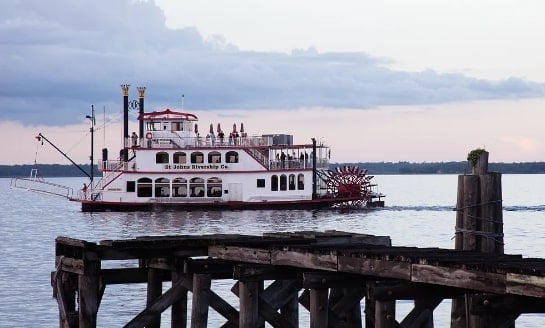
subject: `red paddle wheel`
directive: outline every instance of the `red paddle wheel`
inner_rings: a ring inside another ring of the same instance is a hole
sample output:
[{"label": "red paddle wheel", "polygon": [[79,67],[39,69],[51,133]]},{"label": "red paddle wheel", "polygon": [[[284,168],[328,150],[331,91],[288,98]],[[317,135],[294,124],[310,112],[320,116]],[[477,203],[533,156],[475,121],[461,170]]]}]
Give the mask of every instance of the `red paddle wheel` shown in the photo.
[{"label": "red paddle wheel", "polygon": [[330,170],[324,171],[325,180],[328,194],[333,195],[339,198],[352,198],[352,199],[340,205],[355,208],[364,207],[371,196],[372,192],[371,187],[373,186],[371,182],[374,176],[367,175],[367,170],[354,166],[343,166],[341,167],[336,167],[334,171]]}]

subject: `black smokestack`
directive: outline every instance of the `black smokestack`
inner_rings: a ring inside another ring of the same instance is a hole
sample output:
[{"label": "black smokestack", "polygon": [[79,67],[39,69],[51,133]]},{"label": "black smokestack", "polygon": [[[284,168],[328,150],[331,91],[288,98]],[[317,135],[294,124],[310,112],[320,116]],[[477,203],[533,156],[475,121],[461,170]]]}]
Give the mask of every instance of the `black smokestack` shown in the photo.
[{"label": "black smokestack", "polygon": [[129,89],[130,85],[128,84],[123,84],[121,85],[123,96],[123,146],[123,158],[124,162],[128,162],[128,145],[130,141],[129,137],[128,120],[128,115],[129,107],[128,103]]},{"label": "black smokestack", "polygon": [[[146,88],[144,87],[137,87],[137,88],[139,95],[139,115],[140,119],[143,116],[144,110],[144,96]],[[142,138],[144,137],[144,123],[142,119],[139,120],[139,137]]]}]

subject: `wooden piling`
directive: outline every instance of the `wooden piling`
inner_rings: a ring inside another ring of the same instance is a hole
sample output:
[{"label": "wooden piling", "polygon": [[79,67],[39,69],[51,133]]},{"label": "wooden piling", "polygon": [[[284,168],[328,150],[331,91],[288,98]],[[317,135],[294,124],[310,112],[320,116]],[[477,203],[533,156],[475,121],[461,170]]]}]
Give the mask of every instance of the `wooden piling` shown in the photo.
[{"label": "wooden piling", "polygon": [[315,288],[310,290],[310,328],[328,328],[328,288]]},{"label": "wooden piling", "polygon": [[[472,174],[459,176],[458,181],[455,249],[488,253],[503,254],[503,226],[502,205],[501,174],[488,172],[488,152],[478,149],[470,153],[468,157],[472,165]],[[451,327],[456,328],[469,327],[485,327],[491,324],[490,317],[469,314],[470,301],[473,294],[453,298],[451,316]]]},{"label": "wooden piling", "polygon": [[[162,272],[158,269],[152,268],[148,268],[148,276],[147,299],[147,307],[150,307],[156,299],[162,295],[162,277],[161,279]],[[151,323],[146,327],[155,328],[160,328],[161,322],[160,312],[159,314],[155,315]]]},{"label": "wooden piling", "polygon": [[210,296],[211,278],[211,274],[193,274],[193,290],[192,305],[191,324],[191,328],[203,328],[207,327],[209,304]]},{"label": "wooden piling", "polygon": [[[187,316],[188,290],[184,288],[181,292],[178,300],[172,304],[171,313],[171,328],[186,328],[187,324]],[[186,279],[182,272],[176,271],[172,273],[172,285],[176,285],[177,283],[181,283],[183,279]]]},{"label": "wooden piling", "polygon": [[239,299],[240,305],[239,328],[249,328],[258,327],[260,322],[259,317],[259,281],[239,281]]},{"label": "wooden piling", "polygon": [[99,276],[101,263],[100,261],[84,260],[84,272],[78,278],[78,286],[79,294],[78,292],[79,310],[79,328],[95,328],[97,323],[97,316],[99,301]]}]

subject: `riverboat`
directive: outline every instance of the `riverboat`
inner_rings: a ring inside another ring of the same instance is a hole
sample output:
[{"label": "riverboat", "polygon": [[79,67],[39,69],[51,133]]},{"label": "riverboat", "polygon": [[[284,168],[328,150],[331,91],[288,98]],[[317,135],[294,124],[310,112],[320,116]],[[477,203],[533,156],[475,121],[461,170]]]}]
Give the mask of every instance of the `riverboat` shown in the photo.
[{"label": "riverboat", "polygon": [[103,176],[94,180],[91,174],[91,182],[70,199],[81,203],[81,209],[86,212],[109,211],[221,209],[308,209],[334,207],[355,208],[383,206],[382,195],[374,191],[373,178],[363,169],[345,166],[330,169],[330,148],[313,138],[307,143],[294,143],[292,134],[273,134],[248,135],[244,129],[243,123],[234,124],[226,132],[220,123],[210,124],[202,134],[197,115],[182,110],[164,109],[144,113],[144,88],[139,88],[139,102],[138,131],[129,136],[128,121],[128,85],[122,85],[124,108],[123,131],[124,147],[119,153],[119,158],[109,159],[107,148],[102,150],[102,158],[97,165]]}]

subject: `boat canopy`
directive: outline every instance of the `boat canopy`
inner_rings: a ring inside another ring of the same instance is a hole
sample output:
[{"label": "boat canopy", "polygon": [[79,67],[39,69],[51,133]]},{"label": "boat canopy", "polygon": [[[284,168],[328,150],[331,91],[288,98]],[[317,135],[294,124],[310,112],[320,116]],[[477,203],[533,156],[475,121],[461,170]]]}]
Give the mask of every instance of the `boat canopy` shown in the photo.
[{"label": "boat canopy", "polygon": [[139,115],[138,120],[147,121],[156,121],[160,120],[177,121],[198,121],[197,116],[193,114],[175,111],[168,109],[161,111],[156,111],[145,113]]}]

